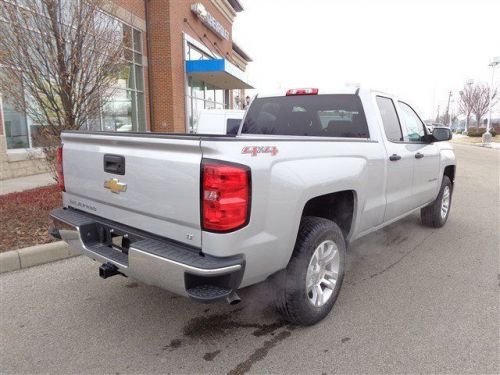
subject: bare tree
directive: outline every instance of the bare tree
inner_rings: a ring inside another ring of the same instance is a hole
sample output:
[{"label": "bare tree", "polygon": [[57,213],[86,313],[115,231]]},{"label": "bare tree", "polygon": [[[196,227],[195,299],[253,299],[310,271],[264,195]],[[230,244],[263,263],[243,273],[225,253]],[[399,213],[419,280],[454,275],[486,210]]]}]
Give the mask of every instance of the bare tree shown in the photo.
[{"label": "bare tree", "polygon": [[460,94],[458,103],[459,107],[459,113],[466,115],[466,129],[470,128],[469,127],[469,120],[474,108],[474,104],[476,95],[475,96],[476,87],[471,84],[466,84],[463,89],[458,93]]},{"label": "bare tree", "polygon": [[[474,86],[473,98],[472,103],[472,112],[474,115],[477,123],[477,127],[479,127],[483,117],[488,111],[490,103],[490,90],[494,89],[485,84],[480,83]],[[497,91],[495,90],[492,96],[493,105],[495,105],[497,97]]]},{"label": "bare tree", "polygon": [[0,90],[17,109],[27,114],[40,129],[39,136],[49,163],[54,160],[55,147],[59,144],[61,131],[79,129],[89,122],[98,118],[101,106],[113,92],[112,88],[122,67],[123,39],[119,21],[103,12],[112,11],[113,3],[109,0],[0,0]]}]

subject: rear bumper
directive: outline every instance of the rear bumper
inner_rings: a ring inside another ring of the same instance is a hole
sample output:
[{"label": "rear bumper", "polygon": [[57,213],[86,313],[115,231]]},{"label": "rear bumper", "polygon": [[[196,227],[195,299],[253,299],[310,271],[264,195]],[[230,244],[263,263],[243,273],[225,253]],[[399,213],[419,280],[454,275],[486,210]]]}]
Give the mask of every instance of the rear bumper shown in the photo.
[{"label": "rear bumper", "polygon": [[[187,296],[203,302],[211,302],[228,296],[240,285],[243,275],[245,263],[243,256],[236,256],[225,258],[220,258],[202,254],[200,249],[191,247],[119,224],[93,215],[72,209],[59,208],[52,211],[51,215],[54,225],[54,235],[66,241],[75,252],[85,255],[99,262],[112,264],[118,268],[119,272],[148,284],[156,286],[178,294]],[[114,244],[113,237],[126,238],[126,246],[118,246]]]}]

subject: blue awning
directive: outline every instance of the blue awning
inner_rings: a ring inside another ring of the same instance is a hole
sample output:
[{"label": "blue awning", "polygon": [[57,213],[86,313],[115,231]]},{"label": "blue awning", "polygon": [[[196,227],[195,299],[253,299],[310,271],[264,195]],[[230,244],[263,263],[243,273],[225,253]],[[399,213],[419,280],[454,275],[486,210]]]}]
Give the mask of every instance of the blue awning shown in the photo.
[{"label": "blue awning", "polygon": [[186,72],[188,76],[204,81],[209,84],[221,89],[252,89],[254,88],[248,81],[244,72],[240,69],[225,59],[215,59],[211,60],[190,60],[186,61]]}]

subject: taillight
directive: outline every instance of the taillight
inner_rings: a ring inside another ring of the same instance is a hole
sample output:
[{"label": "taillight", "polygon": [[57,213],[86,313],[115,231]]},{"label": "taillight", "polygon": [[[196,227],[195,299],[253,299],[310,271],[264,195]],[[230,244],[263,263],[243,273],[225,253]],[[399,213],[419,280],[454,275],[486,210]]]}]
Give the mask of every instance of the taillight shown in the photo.
[{"label": "taillight", "polygon": [[305,95],[317,95],[319,91],[317,88],[307,88],[303,89],[291,89],[287,91],[286,96]]},{"label": "taillight", "polygon": [[251,177],[249,168],[242,165],[211,160],[203,160],[201,168],[201,181],[202,185],[201,194],[201,212],[202,228],[205,230],[219,232],[226,232],[235,230],[244,226],[248,223],[250,211],[251,187]]},{"label": "taillight", "polygon": [[65,191],[65,186],[63,168],[63,145],[59,146],[57,150],[56,163],[56,167],[57,177],[58,187],[63,191]]}]

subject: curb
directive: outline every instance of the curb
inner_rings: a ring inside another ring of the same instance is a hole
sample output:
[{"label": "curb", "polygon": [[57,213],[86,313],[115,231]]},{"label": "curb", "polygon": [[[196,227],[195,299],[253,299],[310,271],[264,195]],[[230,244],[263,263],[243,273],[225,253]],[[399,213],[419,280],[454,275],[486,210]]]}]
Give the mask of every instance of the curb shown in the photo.
[{"label": "curb", "polygon": [[67,244],[63,240],[51,243],[45,244],[0,253],[0,274],[27,268],[72,257],[79,255],[72,252]]}]

